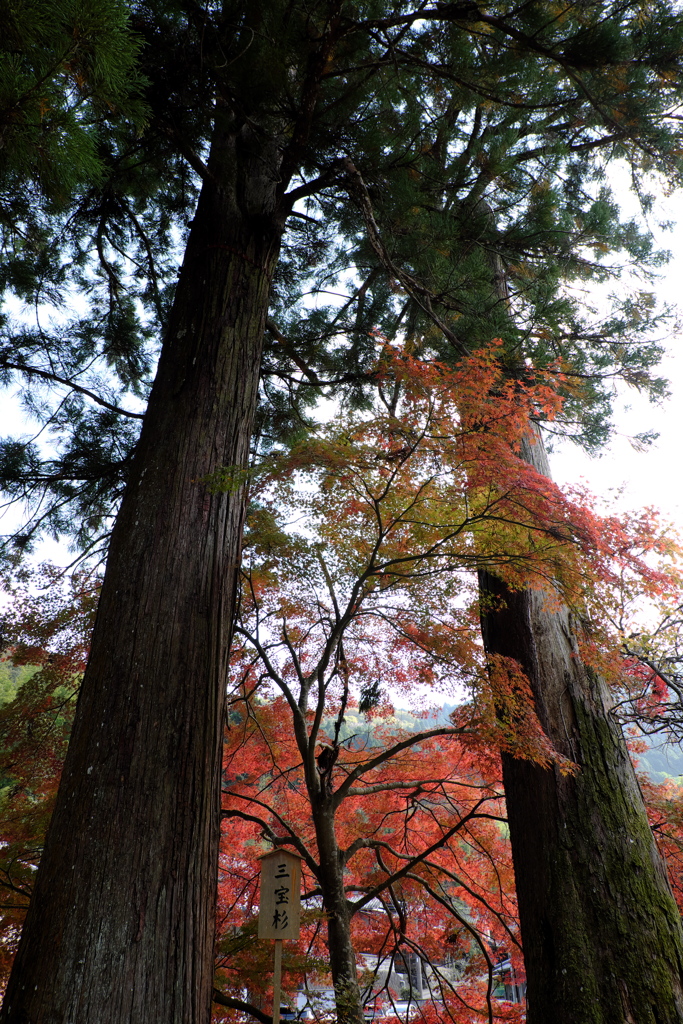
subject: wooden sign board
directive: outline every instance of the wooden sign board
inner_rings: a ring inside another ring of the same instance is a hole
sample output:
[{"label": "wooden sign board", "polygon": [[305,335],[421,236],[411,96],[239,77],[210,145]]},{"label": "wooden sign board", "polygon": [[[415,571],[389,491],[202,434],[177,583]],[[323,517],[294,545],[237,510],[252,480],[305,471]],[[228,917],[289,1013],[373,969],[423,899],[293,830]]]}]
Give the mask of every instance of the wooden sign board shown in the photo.
[{"label": "wooden sign board", "polygon": [[285,940],[298,938],[300,929],[301,865],[300,856],[284,850],[276,850],[261,857],[259,921],[258,919],[258,938],[263,939]]}]

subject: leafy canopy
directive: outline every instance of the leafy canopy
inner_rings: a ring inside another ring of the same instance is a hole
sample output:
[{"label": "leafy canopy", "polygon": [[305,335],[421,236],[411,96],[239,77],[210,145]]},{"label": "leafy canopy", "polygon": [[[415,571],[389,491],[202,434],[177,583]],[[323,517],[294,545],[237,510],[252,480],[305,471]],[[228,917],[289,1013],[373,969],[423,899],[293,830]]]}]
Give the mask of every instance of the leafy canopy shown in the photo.
[{"label": "leafy canopy", "polygon": [[[12,542],[23,550],[43,531],[69,536],[80,549],[103,546],[125,482],[199,187],[213,188],[206,164],[220,109],[232,131],[248,122],[282,155],[283,207],[287,216],[283,251],[271,298],[257,443],[263,450],[294,428],[322,393],[331,391],[355,404],[366,401],[374,359],[374,330],[411,339],[418,349],[452,363],[498,336],[505,338],[506,365],[514,372],[528,358],[541,369],[558,366],[567,428],[595,447],[606,435],[614,376],[659,394],[665,385],[655,376],[662,313],[640,288],[603,315],[580,306],[572,284],[618,278],[627,264],[646,276],[659,262],[646,229],[622,220],[604,169],[613,158],[627,162],[647,208],[649,180],[675,187],[679,181],[681,24],[671,3],[601,2],[526,5],[456,3],[428,6],[370,0],[339,5],[335,0],[194,5],[148,0],[123,7],[95,0],[56,14],[51,5],[12,5],[13,31],[6,55],[9,118],[0,186],[15,197],[5,233],[5,288],[40,317],[4,320],[0,348],[2,383],[19,389],[41,435],[8,437],[0,449],[0,482],[10,501],[26,502],[29,517]],[[58,180],[51,182],[45,162],[58,147],[67,159],[48,161]],[[36,133],[61,142],[36,145]]]}]

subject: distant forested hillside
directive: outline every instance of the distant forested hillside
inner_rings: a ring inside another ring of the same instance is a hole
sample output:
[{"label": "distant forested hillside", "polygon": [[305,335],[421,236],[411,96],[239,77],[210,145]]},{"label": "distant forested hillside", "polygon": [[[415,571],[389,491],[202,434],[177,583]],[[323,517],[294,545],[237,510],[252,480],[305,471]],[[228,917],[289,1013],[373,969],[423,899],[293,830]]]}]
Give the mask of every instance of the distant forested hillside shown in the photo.
[{"label": "distant forested hillside", "polygon": [[646,753],[636,755],[639,769],[645,772],[656,782],[662,782],[669,777],[683,777],[683,750],[679,744],[675,743],[670,744],[664,743],[659,738],[653,738],[656,740]]},{"label": "distant forested hillside", "polygon": [[[650,744],[647,752],[634,755],[639,769],[648,775],[656,782],[663,782],[667,778],[683,779],[683,747],[677,743],[665,743],[659,735],[650,738],[642,737]],[[454,704],[444,704],[441,709],[431,711],[429,717],[434,719],[437,724],[444,724],[458,705]],[[397,716],[400,720],[400,724],[404,727],[410,728],[409,722],[412,717],[408,712],[397,709]],[[419,720],[421,726],[423,720]]]}]

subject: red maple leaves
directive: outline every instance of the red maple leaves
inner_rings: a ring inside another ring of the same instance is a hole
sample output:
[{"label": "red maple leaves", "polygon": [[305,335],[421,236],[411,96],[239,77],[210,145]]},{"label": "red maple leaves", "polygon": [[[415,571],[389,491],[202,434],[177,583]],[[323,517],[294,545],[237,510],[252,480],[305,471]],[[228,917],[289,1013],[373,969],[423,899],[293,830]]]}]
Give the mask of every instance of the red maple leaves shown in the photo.
[{"label": "red maple leaves", "polygon": [[[308,984],[312,1000],[327,978],[330,956],[327,907],[334,874],[324,866],[323,847],[339,858],[363,993],[390,1008],[393,1000],[418,994],[408,964],[424,964],[421,985],[432,999],[419,1003],[425,1020],[517,1019],[520,1010],[492,997],[505,973],[523,978],[512,873],[499,778],[499,751],[574,770],[550,745],[535,715],[527,681],[515,661],[485,657],[480,638],[476,572],[489,568],[512,589],[531,587],[570,607],[581,636],[582,655],[611,683],[618,712],[647,728],[680,723],[680,610],[683,599],[680,547],[673,533],[649,509],[632,516],[599,515],[590,496],[564,493],[521,456],[532,439],[528,425],[558,413],[557,374],[505,370],[497,343],[453,369],[408,355],[382,340],[377,366],[378,399],[373,409],[340,415],[288,449],[271,456],[254,472],[231,674],[224,772],[224,826],[218,910],[218,979],[224,998],[216,1019],[227,1019],[266,999],[271,949],[255,940],[258,855],[274,844],[286,845],[303,856],[304,924],[302,941],[285,952],[285,990]],[[2,948],[6,967],[16,941],[58,778],[96,594],[88,579],[76,576],[67,594],[55,578],[41,597],[25,587],[3,618],[4,646],[15,662],[40,668],[1,712],[3,795],[0,885],[5,892]],[[681,854],[680,797],[676,787],[647,785],[651,823],[678,877]]]}]

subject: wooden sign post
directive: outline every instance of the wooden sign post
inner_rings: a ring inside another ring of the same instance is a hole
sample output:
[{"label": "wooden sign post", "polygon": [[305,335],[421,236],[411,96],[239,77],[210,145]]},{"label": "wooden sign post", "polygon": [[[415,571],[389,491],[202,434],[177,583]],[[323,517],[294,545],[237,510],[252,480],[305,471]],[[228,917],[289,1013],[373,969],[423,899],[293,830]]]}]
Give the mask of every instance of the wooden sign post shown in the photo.
[{"label": "wooden sign post", "polygon": [[279,1024],[280,1014],[282,947],[283,939],[298,939],[300,926],[300,906],[301,864],[299,855],[283,850],[276,850],[261,857],[260,892],[258,934],[259,939],[275,939],[275,949],[273,985],[273,1024]]}]

